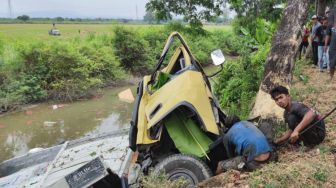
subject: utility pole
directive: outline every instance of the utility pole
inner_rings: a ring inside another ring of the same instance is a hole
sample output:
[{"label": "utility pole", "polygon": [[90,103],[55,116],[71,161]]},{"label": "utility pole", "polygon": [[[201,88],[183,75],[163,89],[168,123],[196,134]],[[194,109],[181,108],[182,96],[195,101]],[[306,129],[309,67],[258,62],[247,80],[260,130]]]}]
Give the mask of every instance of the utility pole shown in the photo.
[{"label": "utility pole", "polygon": [[12,16],[12,11],[11,0],[8,0],[8,4],[9,14],[9,18],[12,18],[13,14]]}]

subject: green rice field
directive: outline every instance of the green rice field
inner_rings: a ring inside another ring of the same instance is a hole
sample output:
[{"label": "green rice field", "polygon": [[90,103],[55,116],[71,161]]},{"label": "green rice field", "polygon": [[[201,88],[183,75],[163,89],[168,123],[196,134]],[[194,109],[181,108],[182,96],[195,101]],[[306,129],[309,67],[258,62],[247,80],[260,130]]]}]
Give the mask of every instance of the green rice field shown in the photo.
[{"label": "green rice field", "polygon": [[[122,26],[128,28],[133,28],[137,30],[152,30],[158,28],[163,27],[163,25],[149,25],[141,24],[137,25],[133,24],[115,24],[112,23],[108,24],[56,24],[55,27],[60,30],[62,36],[49,36],[48,31],[54,26],[51,24],[0,24],[0,37],[5,38],[9,40],[22,40],[43,39],[50,39],[54,38],[61,39],[66,39],[76,37],[82,37],[86,36],[90,34],[103,34],[112,33],[113,28],[117,26]],[[231,30],[231,26],[227,25],[206,25],[205,28],[210,31],[217,29]]]}]

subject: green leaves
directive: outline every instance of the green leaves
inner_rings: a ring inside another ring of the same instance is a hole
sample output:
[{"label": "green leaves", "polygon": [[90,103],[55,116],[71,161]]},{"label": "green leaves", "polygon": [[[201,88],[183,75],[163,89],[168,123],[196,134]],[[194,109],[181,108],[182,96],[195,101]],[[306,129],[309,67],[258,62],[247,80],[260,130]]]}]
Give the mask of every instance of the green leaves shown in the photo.
[{"label": "green leaves", "polygon": [[219,99],[220,104],[222,108],[226,110],[227,113],[232,114],[238,115],[242,118],[246,118],[249,114],[252,102],[259,88],[260,81],[262,77],[263,73],[264,64],[268,53],[270,48],[270,44],[266,45],[261,47],[260,46],[258,51],[252,54],[242,54],[242,56],[239,60],[233,61],[229,61],[224,65],[224,69],[219,76],[215,86],[215,92]]},{"label": "green leaves", "polygon": [[76,38],[68,41],[35,41],[27,43],[22,42],[9,44],[4,45],[4,53],[0,54],[0,59],[4,59],[5,63],[0,66],[0,108],[8,108],[13,107],[19,104],[29,103],[42,101],[47,99],[60,100],[72,100],[89,96],[100,87],[111,83],[124,77],[125,73],[114,53],[111,43],[111,37],[106,35],[96,35],[92,34],[83,39]]},{"label": "green leaves", "polygon": [[264,44],[271,39],[271,38],[273,34],[274,30],[271,30],[274,28],[271,28],[271,23],[266,21],[265,19],[257,18],[257,22],[256,26],[257,26],[255,30],[256,36],[255,34],[256,40],[257,40],[259,44]]},{"label": "green leaves", "polygon": [[118,27],[114,29],[115,35],[113,42],[114,50],[116,55],[118,56],[122,66],[127,70],[131,71],[133,73],[143,74],[149,72],[149,67],[147,67],[148,55],[149,54],[147,54],[149,50],[148,43],[135,32],[129,29],[126,29],[122,27]]},{"label": "green leaves", "polygon": [[147,11],[153,12],[158,20],[169,20],[172,18],[172,14],[179,15],[183,16],[185,20],[189,23],[192,28],[202,28],[202,21],[209,21],[220,15],[222,12],[222,8],[226,2],[223,0],[150,0],[146,5]]}]

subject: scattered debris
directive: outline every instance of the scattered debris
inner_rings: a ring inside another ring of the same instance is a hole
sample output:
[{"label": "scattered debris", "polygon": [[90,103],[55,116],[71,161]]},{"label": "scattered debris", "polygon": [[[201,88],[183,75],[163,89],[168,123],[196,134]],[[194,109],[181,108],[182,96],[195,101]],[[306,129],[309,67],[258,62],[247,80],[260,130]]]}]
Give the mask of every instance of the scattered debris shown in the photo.
[{"label": "scattered debris", "polygon": [[33,111],[29,110],[28,109],[25,113],[26,115],[31,116],[33,113]]},{"label": "scattered debris", "polygon": [[92,157],[96,155],[98,153],[94,152],[91,152],[93,153],[90,153],[91,158]]},{"label": "scattered debris", "polygon": [[123,91],[118,94],[119,100],[129,103],[133,103],[135,99],[134,98],[134,97],[130,88],[127,89]]},{"label": "scattered debris", "polygon": [[29,153],[33,153],[38,152],[44,150],[44,148],[34,148],[32,149],[31,149],[27,152]]},{"label": "scattered debris", "polygon": [[51,127],[57,125],[62,126],[60,127],[64,126],[64,120],[60,120],[56,121],[44,121],[43,125],[46,127]]},{"label": "scattered debris", "polygon": [[50,121],[46,121],[42,124],[46,127],[51,127],[57,124],[57,122]]},{"label": "scattered debris", "polygon": [[55,110],[59,108],[62,108],[66,106],[65,104],[54,104],[56,105],[52,105],[52,109]]}]

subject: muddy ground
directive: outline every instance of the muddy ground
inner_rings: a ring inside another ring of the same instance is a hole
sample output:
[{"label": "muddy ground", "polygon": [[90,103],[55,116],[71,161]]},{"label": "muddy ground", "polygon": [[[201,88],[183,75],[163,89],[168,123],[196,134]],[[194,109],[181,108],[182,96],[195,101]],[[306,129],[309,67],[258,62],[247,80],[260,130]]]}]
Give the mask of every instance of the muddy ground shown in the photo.
[{"label": "muddy ground", "polygon": [[[198,187],[286,187],[336,187],[336,155],[333,150],[336,148],[336,112],[326,119],[327,135],[323,143],[313,148],[298,147],[288,146],[280,148],[278,152],[279,156],[279,162],[268,164],[261,169],[254,172],[245,172],[231,171],[221,174],[201,183]],[[300,101],[312,107],[318,111],[323,115],[327,113],[336,106],[336,79],[330,82],[328,73],[326,71],[322,73],[315,68],[309,65],[298,65],[294,74],[294,78],[291,89],[292,98],[297,101]]]}]

